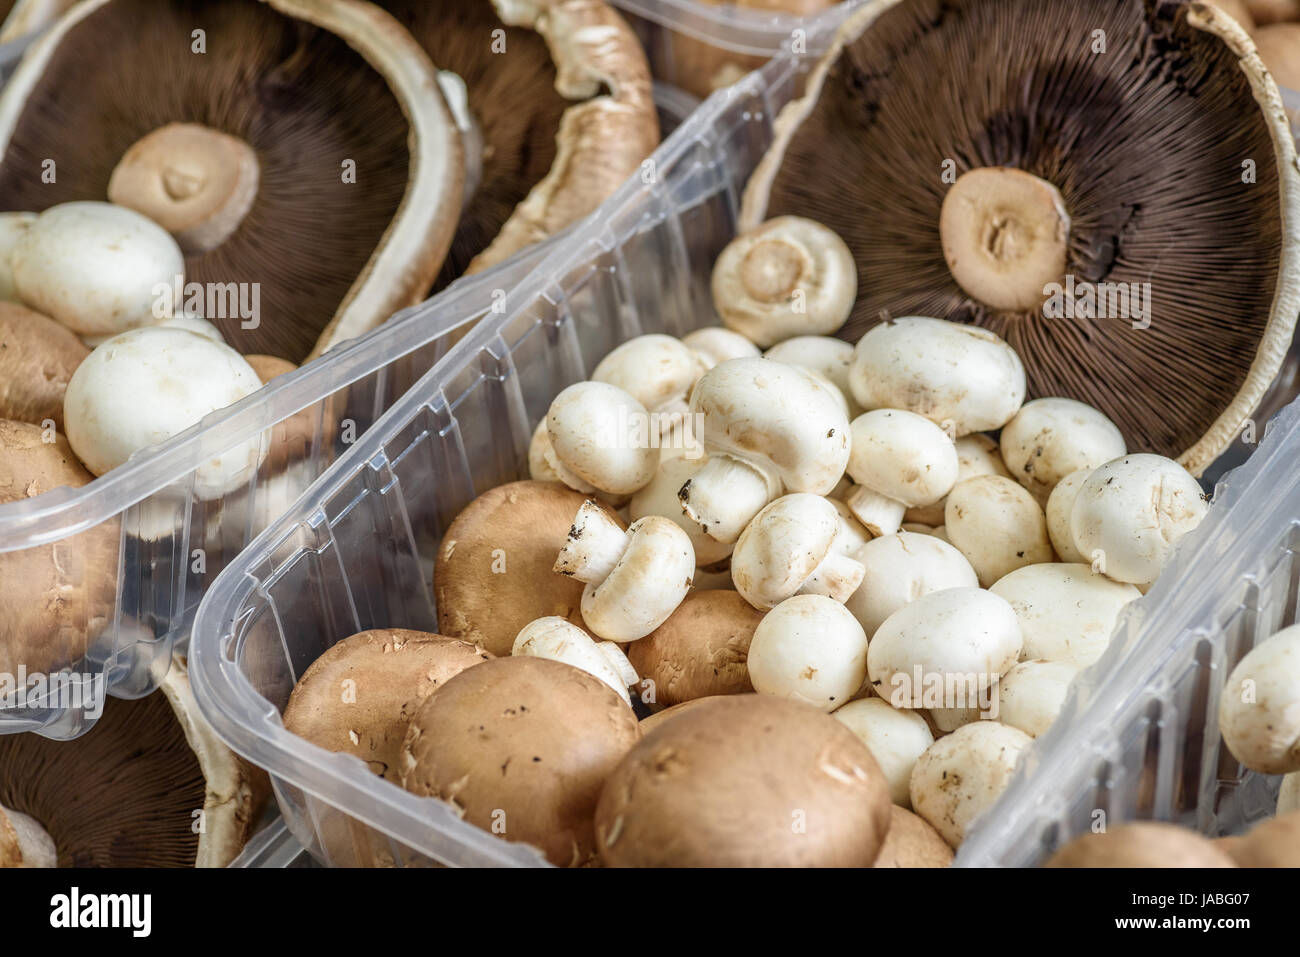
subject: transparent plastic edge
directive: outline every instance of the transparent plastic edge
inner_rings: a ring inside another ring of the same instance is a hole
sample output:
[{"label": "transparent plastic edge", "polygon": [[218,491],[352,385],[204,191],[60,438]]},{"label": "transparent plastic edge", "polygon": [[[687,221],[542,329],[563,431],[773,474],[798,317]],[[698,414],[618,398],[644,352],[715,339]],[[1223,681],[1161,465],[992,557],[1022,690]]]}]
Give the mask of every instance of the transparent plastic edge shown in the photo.
[{"label": "transparent plastic edge", "polygon": [[799,16],[725,4],[706,4],[688,0],[610,0],[611,5],[625,14],[630,14],[676,33],[737,54],[772,57],[788,50],[794,30],[807,30],[809,45],[808,52],[816,52],[849,13],[870,0],[849,0],[816,14]]}]

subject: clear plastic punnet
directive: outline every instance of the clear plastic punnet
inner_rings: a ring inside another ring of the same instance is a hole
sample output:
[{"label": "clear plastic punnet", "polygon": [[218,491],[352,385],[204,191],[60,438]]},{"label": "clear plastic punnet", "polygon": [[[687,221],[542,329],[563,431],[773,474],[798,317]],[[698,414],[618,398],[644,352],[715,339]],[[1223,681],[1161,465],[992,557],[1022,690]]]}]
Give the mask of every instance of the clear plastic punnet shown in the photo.
[{"label": "clear plastic punnet", "polygon": [[[0,733],[33,732],[59,739],[80,735],[93,724],[105,694],[133,699],[152,691],[167,671],[174,651],[183,649],[201,597],[223,567],[417,381],[471,323],[502,310],[507,291],[524,279],[560,237],[527,249],[499,266],[456,283],[428,302],[402,312],[380,328],[271,383],[239,403],[215,412],[182,434],[136,455],[125,465],[79,489],[64,487],[0,506],[0,675],[10,676],[0,701]],[[207,487],[204,465],[232,448],[250,447],[265,453],[260,466],[235,475],[230,492]],[[655,88],[663,129],[674,129],[698,103],[674,87]]]}]

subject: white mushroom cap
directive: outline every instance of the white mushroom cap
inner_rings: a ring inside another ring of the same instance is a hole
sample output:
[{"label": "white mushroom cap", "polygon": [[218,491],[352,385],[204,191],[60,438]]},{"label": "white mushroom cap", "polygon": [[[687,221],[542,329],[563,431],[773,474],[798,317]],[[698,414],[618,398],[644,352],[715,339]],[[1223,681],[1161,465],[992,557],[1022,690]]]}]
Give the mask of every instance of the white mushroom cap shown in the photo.
[{"label": "white mushroom cap", "polygon": [[835,545],[842,528],[841,517],[828,499],[805,493],[795,493],[777,499],[762,509],[750,523],[737,541],[731,562],[732,576],[737,592],[757,609],[769,609],[798,594],[823,595],[841,603],[856,590],[862,579],[863,567]]},{"label": "white mushroom cap", "polygon": [[1283,777],[1276,812],[1280,816],[1288,813],[1300,811],[1300,772],[1294,772]]},{"label": "white mushroom cap", "polygon": [[851,453],[846,471],[859,487],[849,493],[846,503],[863,525],[875,534],[890,534],[897,531],[907,508],[933,504],[950,492],[958,477],[959,463],[954,443],[937,425],[920,415],[898,409],[877,409],[857,417],[851,424]]},{"label": "white mushroom cap", "polygon": [[1013,480],[997,476],[978,476],[958,483],[949,494],[945,508],[945,527],[948,538],[970,562],[983,586],[987,587],[1018,567],[1052,561],[1054,556],[1043,511],[1030,493]]},{"label": "white mushroom cap", "polygon": [[28,212],[2,212],[0,216],[0,301],[20,302],[10,263],[10,258],[19,238],[25,234],[31,223],[35,221],[36,214]]},{"label": "white mushroom cap", "polygon": [[1134,454],[1113,460],[1097,468],[1082,484],[1071,513],[1071,530],[1076,547],[1095,568],[1115,580],[1146,586],[1155,581],[1179,540],[1198,526],[1209,509],[1198,482],[1175,461],[1153,454]]},{"label": "white mushroom cap", "polygon": [[54,206],[40,214],[19,239],[12,252],[10,264],[21,301],[84,336],[102,336],[156,323],[160,317],[154,313],[160,287],[170,290],[184,271],[184,258],[175,240],[160,226],[132,209],[99,202],[74,202]]},{"label": "white mushroom cap", "polygon": [[[557,461],[555,454],[550,442],[546,419],[544,417],[538,424],[531,437],[528,453],[528,465],[530,478],[536,481],[564,482],[560,473],[551,463]],[[573,480],[586,487],[574,489],[585,494],[591,494],[596,490],[570,473]]]},{"label": "white mushroom cap", "polygon": [[722,327],[705,327],[686,334],[681,341],[695,352],[707,370],[722,362],[737,358],[758,358],[761,354],[759,348],[748,339],[738,333]]},{"label": "white mushroom cap", "polygon": [[566,542],[558,554],[553,570],[585,582],[580,608],[585,625],[593,634],[610,641],[627,642],[649,635],[671,615],[691,588],[696,562],[690,539],[678,525],[660,516],[643,517],[624,532],[602,508],[589,500],[580,507]]},{"label": "white mushroom cap", "polygon": [[[241,355],[228,346],[184,329],[149,327],[122,333],[94,349],[72,375],[64,398],[65,433],[73,450],[89,471],[100,476],[125,463],[133,453],[162,442],[199,422],[204,416],[232,404],[262,388],[261,379]],[[266,455],[261,435],[212,456],[195,471],[194,491],[203,500],[217,499],[247,481]]]},{"label": "white mushroom cap", "polygon": [[533,656],[559,661],[592,674],[611,687],[630,705],[629,685],[636,683],[636,674],[632,669],[632,682],[625,681],[620,667],[616,667],[602,645],[610,645],[622,655],[617,646],[607,642],[598,643],[582,629],[562,617],[552,616],[534,620],[521,629],[512,646],[511,654],[517,656]]},{"label": "white mushroom cap", "polygon": [[57,847],[52,837],[36,820],[28,815],[0,805],[0,868],[15,866],[23,868],[54,868],[58,866]]},{"label": "white mushroom cap", "polygon": [[849,316],[857,293],[856,265],[851,252],[840,236],[818,222],[794,216],[782,216],[768,221],[731,241],[717,258],[712,275],[713,304],[724,324],[763,348],[800,334],[830,334],[838,330]]},{"label": "white mushroom cap", "polygon": [[569,487],[585,492],[595,489],[616,495],[630,495],[650,482],[659,464],[659,444],[649,434],[650,418],[644,406],[625,391],[609,384],[589,381],[574,384],[561,391],[551,403],[546,420],[551,449],[547,462]]},{"label": "white mushroom cap", "polygon": [[695,458],[664,458],[651,482],[634,494],[629,505],[628,517],[633,521],[652,515],[664,516],[680,526],[690,538],[698,565],[708,567],[724,561],[732,552],[733,546],[716,540],[705,534],[698,524],[685,516],[678,494],[683,485],[692,479],[708,461],[707,457]]},{"label": "white mushroom cap", "polygon": [[1092,472],[1093,468],[1083,468],[1064,477],[1056,484],[1048,498],[1045,511],[1049,536],[1054,550],[1062,561],[1070,563],[1087,563],[1084,556],[1075,545],[1071,525],[1072,510],[1079,491]]},{"label": "white mushroom cap", "polygon": [[1235,758],[1252,770],[1266,774],[1285,774],[1300,771],[1300,625],[1294,625],[1278,632],[1251,650],[1230,673],[1223,689],[1219,712],[1219,726],[1226,745]]},{"label": "white mushroom cap", "polygon": [[868,657],[869,676],[876,693],[896,707],[919,708],[966,708],[980,706],[998,679],[1017,663],[1022,647],[1021,631],[1014,610],[1003,598],[981,589],[968,587],[933,592],[910,602],[888,617],[873,634]]},{"label": "white mushroom cap", "polygon": [[991,586],[990,591],[1006,600],[1016,612],[1024,642],[1022,658],[1072,662],[1078,668],[1088,667],[1099,659],[1107,648],[1121,612],[1126,605],[1141,596],[1134,586],[1113,581],[1091,570],[1088,565],[1068,563],[1045,563],[1026,566],[1012,571]]},{"label": "white mushroom cap", "polygon": [[1003,676],[998,685],[999,700],[998,720],[1035,738],[1045,733],[1060,713],[1070,685],[1079,672],[1077,665],[1070,661],[1029,660],[1019,663]]},{"label": "white mushroom cap", "polygon": [[755,629],[748,652],[747,665],[751,682],[756,691],[803,701],[829,713],[851,700],[862,686],[866,673],[867,637],[858,623],[840,604],[824,596],[808,594],[790,598],[769,611]]},{"label": "white mushroom cap", "polygon": [[1044,504],[1057,483],[1069,474],[1084,468],[1092,469],[1127,453],[1124,437],[1111,420],[1098,410],[1081,402],[1066,398],[1041,398],[1026,403],[1002,430],[1000,444],[1002,457],[1012,476]]},{"label": "white mushroom cap", "polygon": [[826,379],[845,397],[850,418],[854,418],[865,411],[852,396],[849,380],[849,373],[854,360],[854,346],[847,341],[831,336],[813,336],[807,335],[786,339],[767,350],[763,356],[774,361],[803,368]]},{"label": "white mushroom cap", "polygon": [[977,707],[969,708],[931,708],[926,711],[934,727],[942,734],[949,734],[966,725],[983,720],[981,708]]},{"label": "white mushroom cap", "polygon": [[865,569],[862,583],[846,602],[846,607],[854,614],[869,636],[873,636],[884,621],[901,608],[922,596],[952,588],[974,588],[978,586],[977,576],[967,559],[953,546],[933,536],[906,532],[874,538],[853,555]]},{"label": "white mushroom cap", "polygon": [[219,329],[212,323],[202,318],[189,315],[179,315],[166,319],[157,325],[162,327],[183,329],[203,336],[217,342],[225,344],[225,340]]},{"label": "white mushroom cap", "polygon": [[[1000,475],[1008,478],[1012,477],[1003,463],[998,443],[983,433],[974,433],[956,439],[954,443],[958,458],[958,472],[956,482],[982,475]],[[945,496],[932,505],[909,508],[905,514],[905,523],[919,523],[936,527],[944,524]]]},{"label": "white mushroom cap", "polygon": [[1015,351],[998,336],[982,328],[926,317],[907,317],[886,321],[870,329],[858,342],[849,381],[855,398],[865,409],[900,408],[922,415],[943,427],[954,437],[999,429],[1012,418],[1023,402],[1026,390],[1025,370]]},{"label": "white mushroom cap", "polygon": [[913,810],[933,826],[950,845],[956,847],[962,843],[976,818],[994,804],[1009,784],[1021,756],[1033,740],[1020,730],[995,721],[982,720],[964,726],[937,740],[918,760],[913,770],[910,789]]},{"label": "white mushroom cap", "polygon": [[711,459],[681,494],[686,513],[718,541],[734,542],[753,516],[784,489],[824,496],[833,489],[843,474],[850,454],[849,422],[843,408],[829,387],[804,370],[761,358],[728,360],[708,372],[697,382],[691,396],[690,411],[703,416],[701,440]]},{"label": "white mushroom cap", "polygon": [[632,396],[649,411],[680,415],[686,413],[689,390],[706,370],[699,354],[679,340],[663,334],[650,334],[633,338],[614,349],[597,365],[590,377],[592,381],[602,382],[618,387]]},{"label": "white mushroom cap", "polygon": [[868,542],[872,540],[872,535],[857,519],[845,503],[838,499],[828,497],[827,499],[840,517],[840,533],[836,538],[833,546],[842,553],[851,557],[855,557],[858,550]]},{"label": "white mushroom cap", "polygon": [[880,698],[866,698],[850,702],[834,712],[834,716],[853,731],[871,752],[885,776],[893,803],[910,809],[910,779],[915,762],[933,743],[934,737],[923,717],[913,711],[896,709]]}]

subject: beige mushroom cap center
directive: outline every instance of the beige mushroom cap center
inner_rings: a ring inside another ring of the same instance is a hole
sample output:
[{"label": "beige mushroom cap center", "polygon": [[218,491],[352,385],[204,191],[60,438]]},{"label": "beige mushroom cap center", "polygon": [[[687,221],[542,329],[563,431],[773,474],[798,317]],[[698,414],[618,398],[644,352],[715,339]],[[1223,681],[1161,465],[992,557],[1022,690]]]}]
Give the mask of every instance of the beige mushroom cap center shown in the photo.
[{"label": "beige mushroom cap center", "polygon": [[241,139],[196,123],[169,123],[145,135],[127,150],[109,178],[108,196],[111,201],[144,214],[168,230],[187,254],[206,252],[220,245],[236,230],[253,205],[258,190],[260,175],[258,160],[251,146]]},{"label": "beige mushroom cap center", "polygon": [[812,271],[812,263],[806,251],[801,247],[779,238],[767,238],[757,242],[746,254],[740,266],[740,276],[746,291],[753,299],[767,303],[777,303],[789,299],[798,287],[802,277]]},{"label": "beige mushroom cap center", "polygon": [[1071,221],[1059,191],[1051,184],[1024,171],[1008,168],[978,168],[965,173],[949,188],[941,209],[940,232],[944,255],[952,275],[967,294],[995,310],[1020,311],[1037,309],[1047,295],[1045,287],[1064,278]]}]

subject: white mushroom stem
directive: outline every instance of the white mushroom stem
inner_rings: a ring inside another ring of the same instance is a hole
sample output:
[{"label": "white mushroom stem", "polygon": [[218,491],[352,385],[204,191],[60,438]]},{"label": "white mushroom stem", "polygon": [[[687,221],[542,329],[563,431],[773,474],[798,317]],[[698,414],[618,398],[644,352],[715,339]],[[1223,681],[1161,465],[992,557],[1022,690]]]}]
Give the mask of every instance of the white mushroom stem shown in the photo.
[{"label": "white mushroom stem", "polygon": [[760,463],[744,460],[731,455],[715,453],[701,470],[681,488],[679,496],[685,514],[700,525],[705,534],[718,542],[734,544],[751,519],[769,503],[779,497],[782,491],[782,483],[775,469]]},{"label": "white mushroom stem", "polygon": [[[606,646],[623,655],[617,645],[609,642],[597,642],[580,628],[562,617],[552,616],[532,621],[520,631],[512,647],[512,655],[538,657],[562,662],[597,677],[620,695],[630,705],[628,687],[636,682],[637,676],[624,655],[621,665],[616,666]],[[624,681],[624,665],[632,674],[632,681]]]},{"label": "white mushroom stem", "polygon": [[621,558],[628,542],[628,534],[615,523],[605,511],[593,502],[587,501],[579,508],[565,544],[558,555],[553,570],[586,583],[597,583],[608,577]]},{"label": "white mushroom stem", "polygon": [[902,502],[876,492],[865,486],[855,485],[845,498],[845,503],[856,519],[869,531],[874,535],[881,536],[893,534],[899,531],[907,506]]},{"label": "white mushroom stem", "polygon": [[6,818],[17,839],[18,849],[22,862],[21,866],[28,868],[53,868],[57,866],[57,849],[53,839],[40,823],[28,815],[0,805],[0,831]]}]

